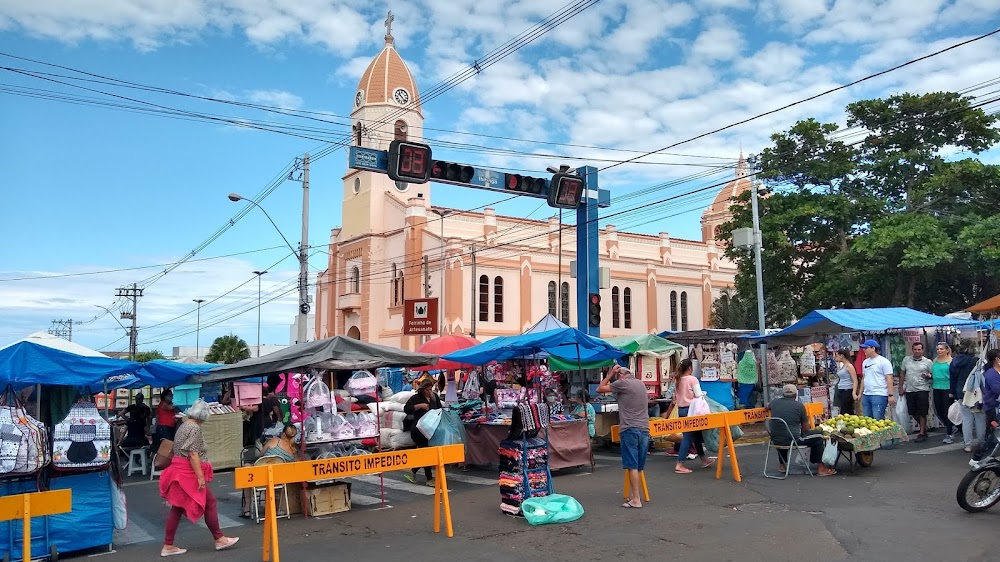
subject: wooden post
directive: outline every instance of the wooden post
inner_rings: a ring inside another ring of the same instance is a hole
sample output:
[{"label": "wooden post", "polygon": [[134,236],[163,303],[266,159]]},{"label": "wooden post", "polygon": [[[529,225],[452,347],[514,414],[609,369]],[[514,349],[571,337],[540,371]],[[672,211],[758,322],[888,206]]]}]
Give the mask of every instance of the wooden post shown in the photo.
[{"label": "wooden post", "polygon": [[[439,492],[443,501],[443,505],[446,533],[449,538],[453,537],[453,527],[450,506],[450,500],[445,471],[445,467],[441,451],[439,448],[436,481],[436,490],[435,495],[437,499]],[[435,532],[439,532],[440,527],[437,506],[435,509]]]},{"label": "wooden post", "polygon": [[[263,562],[268,562],[270,557],[271,552],[273,549],[274,562],[280,562],[280,556],[278,540],[276,509],[276,497],[274,485],[273,465],[267,465],[267,487],[265,503],[266,512],[265,518]],[[302,507],[307,510],[307,505]]]},{"label": "wooden post", "polygon": [[32,560],[31,553],[31,507],[30,494],[23,494],[23,524],[22,535],[23,557],[23,562],[28,562]]}]

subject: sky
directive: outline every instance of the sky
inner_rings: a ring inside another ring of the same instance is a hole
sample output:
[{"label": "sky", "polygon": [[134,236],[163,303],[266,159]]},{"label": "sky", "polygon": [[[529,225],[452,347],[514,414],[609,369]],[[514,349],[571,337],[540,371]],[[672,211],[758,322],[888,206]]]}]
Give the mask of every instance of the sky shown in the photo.
[{"label": "sky", "polygon": [[[359,75],[384,44],[386,10],[392,9],[394,41],[424,94],[443,83],[453,87],[424,102],[425,135],[436,157],[505,170],[545,171],[546,166],[591,164],[603,169],[599,182],[617,198],[606,212],[630,211],[603,221],[620,229],[699,240],[701,212],[732,174],[737,156],[767,148],[770,136],[809,116],[843,125],[847,103],[904,92],[961,91],[1000,77],[1000,35],[992,36],[871,80],[717,133],[685,141],[999,28],[1000,3],[995,0],[601,0],[559,25],[532,27],[567,6],[568,0],[425,0],[354,2],[343,0],[0,0],[0,194],[0,346],[49,328],[53,319],[74,319],[74,340],[95,349],[122,351],[129,345],[120,324],[98,307],[117,309],[116,288],[136,283],[146,287],[139,304],[139,349],[162,351],[232,333],[256,344],[258,270],[262,270],[261,342],[287,345],[297,303],[294,292],[297,261],[262,212],[226,198],[232,191],[254,198],[305,152],[315,153],[346,135]],[[312,163],[309,226],[311,277],[326,268],[330,230],[339,225],[346,152],[341,149]],[[260,203],[294,246],[301,239],[301,183],[286,179]],[[501,198],[495,193],[435,185],[431,202],[459,209],[479,209]],[[495,204],[498,213],[545,220],[553,213],[535,199]],[[507,55],[459,84],[448,79],[499,52]],[[517,49],[497,50],[531,29],[542,29]],[[185,96],[123,86],[116,80],[171,90]],[[1000,164],[997,150],[979,156]],[[193,299],[205,299],[198,320]]]}]

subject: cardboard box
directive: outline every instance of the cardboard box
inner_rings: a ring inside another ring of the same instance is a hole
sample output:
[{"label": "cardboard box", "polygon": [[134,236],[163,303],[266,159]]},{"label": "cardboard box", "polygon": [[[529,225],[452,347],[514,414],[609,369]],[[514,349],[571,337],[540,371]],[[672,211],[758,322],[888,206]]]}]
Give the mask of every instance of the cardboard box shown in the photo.
[{"label": "cardboard box", "polygon": [[351,510],[350,491],[350,483],[333,483],[331,484],[309,484],[306,493],[310,516],[322,516]]}]

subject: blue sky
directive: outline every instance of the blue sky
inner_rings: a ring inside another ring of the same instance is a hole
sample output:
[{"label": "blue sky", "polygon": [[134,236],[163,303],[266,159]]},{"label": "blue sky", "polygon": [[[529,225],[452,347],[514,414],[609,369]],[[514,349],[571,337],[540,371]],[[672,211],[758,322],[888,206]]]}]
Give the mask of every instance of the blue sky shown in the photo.
[{"label": "blue sky", "polygon": [[[435,149],[435,155],[492,167],[543,170],[547,165],[588,161],[600,166],[683,140],[1000,27],[1000,4],[991,0],[826,1],[800,0],[708,0],[687,3],[662,0],[605,0],[424,106],[428,138],[536,154],[574,156],[585,160]],[[536,0],[496,3],[466,0],[374,2],[359,11],[357,1],[309,0],[289,4],[254,0],[161,0],[106,2],[98,0],[0,0],[0,51],[130,81],[216,98],[346,116],[361,72],[382,46],[384,12],[391,6],[396,16],[393,33],[423,92],[564,6],[567,0]],[[213,123],[186,121],[32,98],[0,91],[0,164],[4,171],[4,204],[0,209],[0,280],[131,268],[173,263],[200,244],[245,205],[225,198],[231,191],[252,197],[296,156],[325,146],[322,142]],[[643,160],[657,163],[619,166],[602,175],[602,185],[617,195],[640,192],[609,210],[646,206],[647,211],[613,219],[619,229],[699,238],[699,215],[713,193],[649,207],[653,201],[725,180],[741,147],[750,154],[767,145],[767,137],[808,116],[842,123],[846,102],[903,91],[957,90],[1000,76],[1000,45],[995,36],[861,85]],[[254,210],[196,256],[200,258],[245,254],[184,264],[148,287],[140,309],[140,348],[169,352],[172,345],[194,345],[194,318],[192,298],[212,299],[243,285],[202,310],[202,343],[232,331],[255,343],[257,286],[250,271],[272,267],[263,280],[264,295],[278,296],[294,286],[295,262],[265,217]],[[47,327],[54,318],[88,320],[115,301],[114,288],[153,276],[157,268],[79,276],[0,282],[0,345]],[[310,233],[312,273],[325,268],[329,230],[339,224],[345,153],[341,150],[313,164]],[[343,126],[143,91],[76,82],[91,88],[185,110],[323,129],[308,135],[336,139],[347,131]],[[287,180],[263,204],[293,244],[299,240],[300,186]],[[286,343],[296,301],[285,296],[263,306],[263,343]],[[117,323],[108,317],[77,327],[75,341],[116,352],[127,347]],[[1,70],[0,87],[34,88],[113,101],[108,96]],[[471,209],[501,199],[496,194],[436,185],[434,202]],[[497,212],[546,219],[551,211],[529,201],[500,204]],[[62,74],[67,71],[0,56],[0,66]],[[457,131],[576,145],[566,146],[459,135]],[[704,177],[647,193],[639,190],[699,173]]]}]

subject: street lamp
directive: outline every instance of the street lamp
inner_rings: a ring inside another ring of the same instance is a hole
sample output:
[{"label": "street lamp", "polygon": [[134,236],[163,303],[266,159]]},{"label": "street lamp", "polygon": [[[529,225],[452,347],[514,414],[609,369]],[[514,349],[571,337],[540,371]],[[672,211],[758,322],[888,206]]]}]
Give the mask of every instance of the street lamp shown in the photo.
[{"label": "street lamp", "polygon": [[200,360],[200,312],[201,304],[206,301],[203,299],[193,299],[193,302],[197,303],[197,310],[196,333],[196,360]]},{"label": "street lamp", "polygon": [[265,269],[264,271],[255,271],[251,272],[257,276],[258,282],[258,304],[257,341],[257,357],[260,358],[260,339],[261,317],[261,275],[268,273]]},{"label": "street lamp", "polygon": [[[302,239],[298,251],[294,248],[267,212],[258,202],[235,193],[231,193],[227,196],[232,202],[245,201],[257,207],[267,218],[299,261],[299,277],[298,281],[299,299],[298,314],[296,324],[297,332],[296,343],[304,343],[307,339],[307,324],[310,307],[308,300],[308,256],[307,252],[308,244],[307,240],[308,234],[308,210],[307,195],[304,195],[302,223]],[[308,174],[304,179],[304,193],[308,194]]]},{"label": "street lamp", "polygon": [[440,210],[431,208],[431,212],[439,216],[440,226],[440,243],[441,257],[440,290],[438,312],[439,310],[439,333],[444,334],[444,291],[445,251],[444,228],[444,218],[456,212],[452,210]]}]

